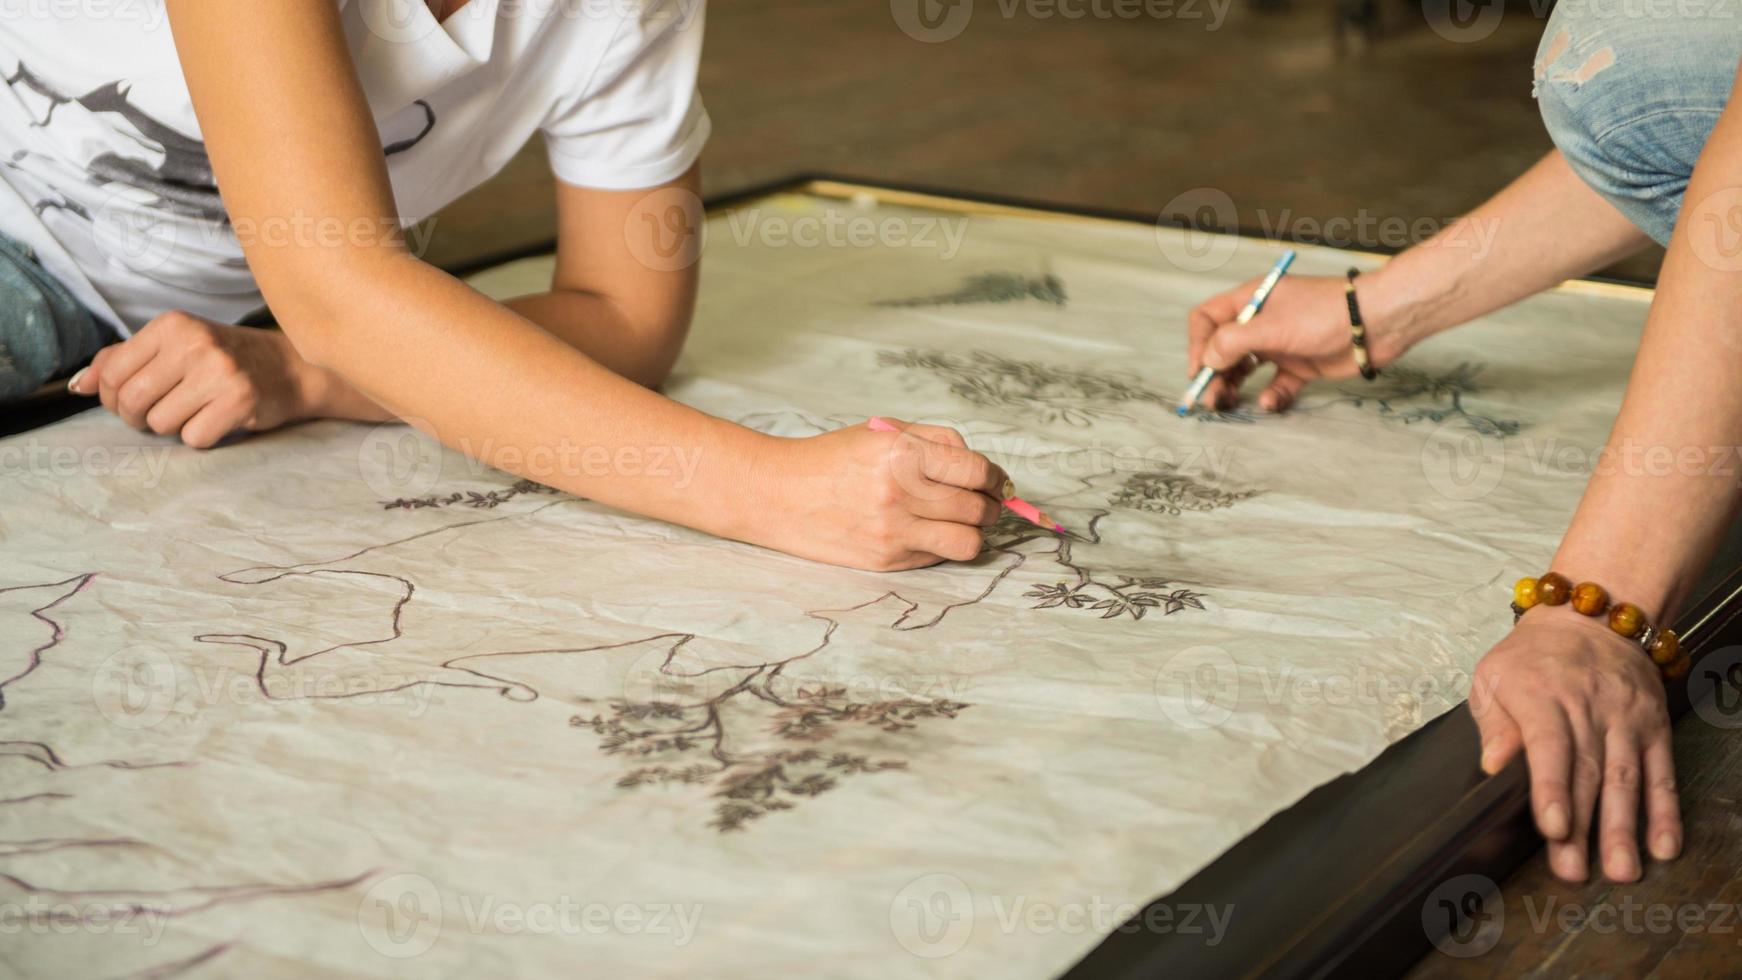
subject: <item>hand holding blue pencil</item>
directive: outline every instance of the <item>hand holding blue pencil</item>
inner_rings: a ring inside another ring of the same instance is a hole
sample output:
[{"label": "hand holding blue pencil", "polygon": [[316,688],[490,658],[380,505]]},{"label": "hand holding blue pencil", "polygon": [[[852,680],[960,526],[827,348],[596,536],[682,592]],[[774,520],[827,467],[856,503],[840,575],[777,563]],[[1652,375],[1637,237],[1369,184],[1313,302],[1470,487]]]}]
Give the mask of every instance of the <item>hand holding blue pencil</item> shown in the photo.
[{"label": "hand holding blue pencil", "polygon": [[[1258,286],[1253,295],[1237,315],[1235,323],[1245,324],[1259,312],[1282,277],[1286,273],[1296,256],[1296,250],[1290,249],[1281,256]],[[1183,418],[1188,415],[1218,371],[1206,365],[1201,368],[1188,387],[1176,410],[1177,415]]]}]

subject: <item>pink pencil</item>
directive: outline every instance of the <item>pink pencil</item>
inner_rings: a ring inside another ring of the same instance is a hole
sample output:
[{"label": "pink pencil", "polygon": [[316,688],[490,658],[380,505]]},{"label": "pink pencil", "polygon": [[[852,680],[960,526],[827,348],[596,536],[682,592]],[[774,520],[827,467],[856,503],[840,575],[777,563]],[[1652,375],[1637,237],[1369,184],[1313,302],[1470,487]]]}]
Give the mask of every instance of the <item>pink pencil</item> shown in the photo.
[{"label": "pink pencil", "polygon": [[[1019,497],[1013,495],[1003,498],[1002,505],[1027,521],[1043,528],[1047,528],[1060,533],[1065,533],[1065,528],[1053,520],[1035,505]],[[872,431],[885,432],[899,432],[899,428],[883,417],[869,417],[867,424]]]}]

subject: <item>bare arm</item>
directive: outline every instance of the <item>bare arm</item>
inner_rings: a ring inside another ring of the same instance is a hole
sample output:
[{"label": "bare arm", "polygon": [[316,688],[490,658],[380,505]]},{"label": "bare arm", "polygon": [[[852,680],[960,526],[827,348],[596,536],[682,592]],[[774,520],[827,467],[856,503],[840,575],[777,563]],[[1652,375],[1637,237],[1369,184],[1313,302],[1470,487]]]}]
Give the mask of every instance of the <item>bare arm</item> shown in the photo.
[{"label": "bare arm", "polygon": [[[1383,367],[1426,338],[1572,278],[1585,275],[1643,248],[1650,240],[1579,179],[1556,150],[1499,193],[1431,238],[1360,278],[1357,289],[1375,363]],[[1190,313],[1190,374],[1205,362],[1220,369],[1239,364],[1249,351],[1277,364],[1279,373],[1259,399],[1261,407],[1280,411],[1312,379],[1354,375],[1342,278],[1290,277],[1283,280],[1261,313],[1244,326],[1231,323],[1257,283],[1251,281],[1206,301]],[[1237,370],[1227,382],[1221,379],[1205,393],[1206,403],[1230,405],[1246,372]]]},{"label": "bare arm", "polygon": [[[286,334],[306,361],[336,372],[370,399],[448,444],[510,471],[625,509],[823,560],[885,569],[974,556],[981,546],[977,525],[996,519],[1001,473],[983,457],[923,432],[917,438],[853,428],[801,441],[772,438],[688,408],[626,379],[537,324],[412,256],[396,234],[317,243],[254,236],[244,247],[250,267]],[[264,228],[312,214],[350,227],[394,228],[396,213],[384,158],[334,6],[287,0],[169,0],[170,26],[226,205],[235,220]],[[603,450],[614,461],[642,457],[641,450],[682,448],[700,460],[691,472],[630,466],[533,472],[526,460],[574,458],[564,448]]]},{"label": "bare arm", "polygon": [[[1742,111],[1733,97],[1708,139],[1686,192],[1625,398],[1605,451],[1551,567],[1576,582],[1592,581],[1606,588],[1613,600],[1638,604],[1653,624],[1672,624],[1737,511],[1739,498],[1734,454],[1742,442],[1742,272],[1733,238],[1742,202]],[[1560,876],[1581,880],[1587,872],[1587,841],[1595,835],[1604,873],[1613,880],[1633,880],[1640,872],[1637,840],[1642,830],[1652,855],[1667,860],[1680,850],[1682,837],[1663,685],[1637,646],[1621,640],[1601,622],[1562,608],[1537,607],[1482,661],[1471,703],[1483,733],[1485,769],[1497,770],[1522,750],[1527,754],[1538,826],[1550,841],[1550,863]],[[1638,826],[1642,798],[1647,821]]]},{"label": "bare arm", "polygon": [[652,389],[663,383],[680,351],[695,306],[699,252],[693,232],[685,241],[652,242],[648,236],[670,236],[672,228],[664,222],[681,214],[692,230],[699,221],[699,167],[661,188],[630,191],[602,191],[557,183],[558,246],[556,267],[551,291],[510,299],[506,305],[615,372]]}]

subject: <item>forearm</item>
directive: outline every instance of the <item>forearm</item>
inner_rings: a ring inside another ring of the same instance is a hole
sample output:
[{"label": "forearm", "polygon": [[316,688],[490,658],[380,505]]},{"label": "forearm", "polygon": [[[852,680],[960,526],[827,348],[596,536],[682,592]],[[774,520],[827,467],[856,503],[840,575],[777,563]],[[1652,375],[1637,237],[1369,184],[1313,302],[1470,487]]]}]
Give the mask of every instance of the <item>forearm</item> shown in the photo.
[{"label": "forearm", "polygon": [[1374,351],[1383,363],[1431,335],[1468,321],[1574,277],[1586,275],[1639,250],[1650,240],[1581,180],[1556,150],[1473,212],[1454,221],[1433,238],[1397,256],[1381,269],[1362,278],[1358,290],[1364,314],[1377,342],[1390,349]]},{"label": "forearm", "polygon": [[677,358],[686,332],[680,325],[638,322],[608,297],[580,290],[554,290],[510,299],[504,305],[544,328],[604,367],[647,388],[655,388],[663,384]]},{"label": "forearm", "polygon": [[407,255],[375,257],[344,283],[327,285],[323,310],[308,309],[285,321],[285,329],[311,360],[335,371],[377,403],[450,446],[497,467],[600,502],[726,536],[743,538],[750,515],[732,502],[754,499],[747,491],[755,474],[755,462],[774,440],[689,408],[628,380],[561,339],[451,277]]},{"label": "forearm", "polygon": [[1733,213],[1742,179],[1742,125],[1727,111],[1714,129],[1688,186],[1623,404],[1608,444],[1607,457],[1593,476],[1553,565],[1567,576],[1602,583],[1618,599],[1638,604],[1659,622],[1668,622],[1679,611],[1736,513],[1738,501],[1737,447],[1742,445],[1742,388],[1736,380],[1742,345],[1742,271],[1723,259],[1734,254]]}]

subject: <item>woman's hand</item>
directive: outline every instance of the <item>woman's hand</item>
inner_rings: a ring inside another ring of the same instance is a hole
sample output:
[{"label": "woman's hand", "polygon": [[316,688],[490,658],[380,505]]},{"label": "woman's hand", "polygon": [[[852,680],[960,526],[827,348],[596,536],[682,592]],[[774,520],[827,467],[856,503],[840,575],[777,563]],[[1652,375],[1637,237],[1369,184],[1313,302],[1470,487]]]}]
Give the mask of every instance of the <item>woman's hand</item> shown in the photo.
[{"label": "woman's hand", "polygon": [[[1263,411],[1284,411],[1309,380],[1355,376],[1358,371],[1353,355],[1344,278],[1300,276],[1281,279],[1261,311],[1244,325],[1234,321],[1262,280],[1254,279],[1206,300],[1189,313],[1188,379],[1206,364],[1221,372],[1203,394],[1203,404],[1219,410],[1235,406],[1240,387],[1257,365],[1247,355],[1276,364],[1277,372],[1257,401]],[[1377,367],[1389,363],[1403,352],[1378,325],[1368,322],[1369,350]],[[1358,285],[1358,298],[1366,300],[1365,291]]]},{"label": "woman's hand", "polygon": [[157,317],[128,339],[99,351],[91,365],[68,382],[72,393],[99,396],[103,405],[135,428],[178,437],[191,448],[210,448],[235,430],[263,431],[300,419],[330,415],[383,419],[390,417],[334,375],[307,363],[279,331],[220,324],[178,310]]},{"label": "woman's hand", "polygon": [[979,453],[969,450],[959,433],[949,428],[912,424],[889,418],[900,432],[877,432],[862,424],[803,439],[781,441],[767,467],[753,505],[767,520],[747,538],[795,555],[835,564],[880,571],[918,568],[946,560],[971,561],[984,544],[980,529],[998,521],[1007,478],[1003,470]]},{"label": "woman's hand", "polygon": [[1595,823],[1602,871],[1611,881],[1630,882],[1640,877],[1639,812],[1644,792],[1645,836],[1653,857],[1669,861],[1680,851],[1682,835],[1664,687],[1654,663],[1634,644],[1613,633],[1601,619],[1585,618],[1568,609],[1536,607],[1484,657],[1476,670],[1469,703],[1482,737],[1482,769],[1496,774],[1523,748],[1530,771],[1532,803],[1536,825],[1548,842],[1550,868],[1565,881],[1584,881],[1588,872],[1588,843]]}]

